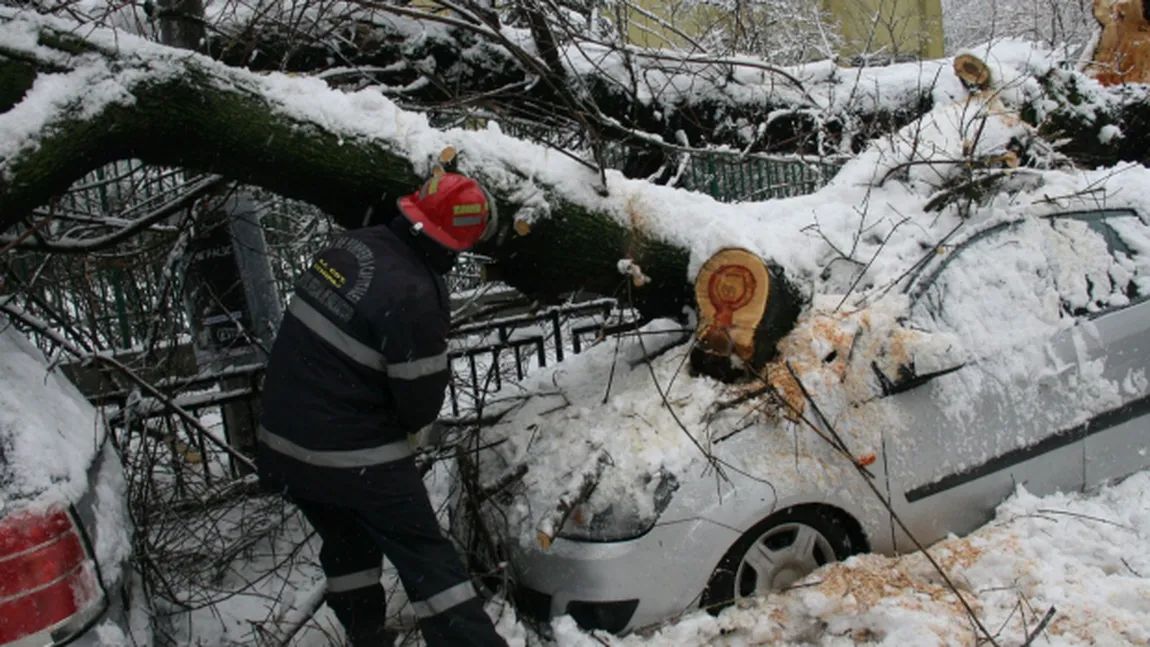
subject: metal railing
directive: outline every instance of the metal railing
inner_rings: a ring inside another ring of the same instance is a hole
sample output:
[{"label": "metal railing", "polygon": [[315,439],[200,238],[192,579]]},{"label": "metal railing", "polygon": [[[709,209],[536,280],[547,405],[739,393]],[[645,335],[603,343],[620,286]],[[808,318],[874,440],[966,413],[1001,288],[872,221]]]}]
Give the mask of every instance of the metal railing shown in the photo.
[{"label": "metal railing", "polygon": [[[488,393],[502,389],[505,380],[521,381],[531,369],[563,361],[568,354],[580,354],[588,335],[599,336],[634,324],[635,318],[620,310],[614,299],[599,299],[549,308],[541,311],[461,326],[452,333],[453,349],[450,356],[454,377],[449,386],[448,402],[452,416],[459,417],[464,409],[480,410]],[[510,365],[503,364],[505,356],[510,356]]]},{"label": "metal railing", "polygon": [[[680,168],[672,169],[676,175],[675,186],[691,191],[706,194],[722,202],[744,202],[807,195],[826,185],[842,166],[842,161],[780,156],[770,158],[760,157],[742,157],[726,152],[701,150],[690,154]],[[606,142],[602,150],[605,166],[618,170],[624,167],[632,151],[626,143]],[[530,140],[538,139],[542,134],[521,126],[502,124],[501,128],[504,132]],[[468,127],[481,128],[487,124],[482,120],[471,120]],[[566,140],[586,143],[586,138],[573,135]],[[590,153],[583,151],[583,158],[591,159]]]},{"label": "metal railing", "polygon": [[[637,326],[637,319],[629,312],[620,310],[613,299],[598,299],[547,308],[542,310],[458,327],[451,333],[449,357],[452,374],[442,414],[457,418],[475,412],[483,406],[489,395],[509,382],[522,380],[534,369],[562,361],[565,357],[583,352],[589,342]],[[214,372],[166,377],[155,381],[154,386],[175,404],[194,414],[231,402],[254,399],[259,396],[264,363],[251,363]],[[133,395],[128,390],[87,388],[80,384],[92,404],[108,408],[110,423],[124,423],[124,409]],[[146,397],[133,403],[131,418],[137,421],[167,416],[170,412],[162,401]],[[245,386],[224,391],[216,390],[216,385],[224,378],[248,378]]]}]

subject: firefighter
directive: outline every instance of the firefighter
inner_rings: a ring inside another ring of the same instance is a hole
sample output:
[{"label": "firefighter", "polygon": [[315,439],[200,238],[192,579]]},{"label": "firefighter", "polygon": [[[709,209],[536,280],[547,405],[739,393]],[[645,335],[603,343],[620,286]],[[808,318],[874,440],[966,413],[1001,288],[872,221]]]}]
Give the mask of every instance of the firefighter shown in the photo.
[{"label": "firefighter", "polygon": [[456,255],[488,236],[494,227],[494,203],[477,182],[460,174],[438,172],[415,193],[397,200],[397,214],[386,223],[351,230],[336,239],[297,280],[295,292],[271,352],[263,393],[258,458],[261,482],[285,493],[301,510],[322,539],[320,559],[326,579],[326,601],[343,626],[353,647],[392,645],[396,636],[385,628],[385,593],[380,581],[383,556],[396,567],[428,646],[507,645],[494,629],[452,543],[443,536],[413,457],[412,437],[437,419],[448,382],[449,299],[443,276],[452,268]]}]

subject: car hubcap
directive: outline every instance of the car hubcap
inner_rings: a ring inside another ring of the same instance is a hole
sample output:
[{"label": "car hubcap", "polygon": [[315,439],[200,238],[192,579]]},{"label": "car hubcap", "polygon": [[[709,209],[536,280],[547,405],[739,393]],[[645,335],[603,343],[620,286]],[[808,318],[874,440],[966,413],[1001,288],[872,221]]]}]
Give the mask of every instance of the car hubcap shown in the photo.
[{"label": "car hubcap", "polygon": [[736,576],[736,598],[758,595],[787,588],[824,564],[836,560],[832,546],[826,538],[812,527],[797,523],[788,523],[772,527],[754,542],[740,564]]}]

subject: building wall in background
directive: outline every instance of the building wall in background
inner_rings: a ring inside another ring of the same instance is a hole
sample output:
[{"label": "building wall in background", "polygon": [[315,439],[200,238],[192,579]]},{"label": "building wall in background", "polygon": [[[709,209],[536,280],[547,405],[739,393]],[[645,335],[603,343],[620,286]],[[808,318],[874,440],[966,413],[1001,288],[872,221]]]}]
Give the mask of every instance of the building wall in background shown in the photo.
[{"label": "building wall in background", "polygon": [[[856,61],[862,55],[876,62],[922,58],[939,58],[945,55],[942,0],[760,0],[722,3],[697,0],[631,0],[630,5],[604,8],[598,25],[588,24],[588,32],[617,30],[619,24],[625,24],[626,37],[634,45],[651,48],[690,48],[698,43],[713,51],[735,51],[763,56],[770,60],[782,63],[824,59],[833,56],[845,62]],[[435,7],[434,0],[414,0],[414,6]]]},{"label": "building wall in background", "polygon": [[941,0],[822,0],[825,11],[838,22],[839,31],[844,41],[841,57],[848,58],[864,55],[889,54],[899,58],[917,58],[930,59],[944,57],[945,49]]},{"label": "building wall in background", "polygon": [[[777,0],[760,3],[753,9],[748,2],[740,12],[727,11],[688,0],[634,0],[638,8],[628,11],[624,18],[629,22],[628,36],[632,43],[645,47],[689,47],[692,40],[714,39],[722,34],[727,41],[736,40],[740,51],[793,62],[800,49],[806,47],[800,58],[821,59],[831,54],[848,61],[867,54],[874,60],[937,58],[944,56],[942,0]],[[615,21],[617,16],[604,16]]]}]

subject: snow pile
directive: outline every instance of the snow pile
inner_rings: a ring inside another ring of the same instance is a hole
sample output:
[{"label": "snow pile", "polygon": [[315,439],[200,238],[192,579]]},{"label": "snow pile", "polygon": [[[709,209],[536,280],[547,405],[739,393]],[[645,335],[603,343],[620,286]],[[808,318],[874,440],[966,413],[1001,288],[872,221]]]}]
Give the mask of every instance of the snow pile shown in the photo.
[{"label": "snow pile", "polygon": [[[1022,645],[1052,608],[1053,614],[1037,644],[1060,646],[1097,645],[1146,645],[1150,638],[1150,473],[1142,472],[1093,496],[1057,494],[1039,499],[1022,489],[1000,506],[995,520],[967,537],[946,539],[929,550],[1001,645]],[[897,558],[863,555],[821,568],[792,589],[722,613],[718,618],[699,611],[651,635],[613,639],[581,633],[569,617],[556,620],[558,645],[574,647],[608,645],[836,645],[851,644],[926,647],[981,644],[962,604],[920,553]]]},{"label": "snow pile", "polygon": [[[713,400],[716,382],[685,375],[683,345],[648,362],[643,358],[682,342],[689,331],[674,321],[658,320],[631,335],[600,344],[555,366],[533,371],[523,383],[507,388],[488,405],[488,415],[501,411],[508,422],[485,434],[485,441],[504,440],[495,452],[483,452],[482,478],[496,480],[501,473],[524,463],[530,467],[521,487],[531,493],[506,512],[508,525],[524,545],[536,542],[536,525],[568,492],[566,487],[604,454],[609,463],[584,514],[588,518],[612,505],[634,511],[641,520],[654,516],[654,494],[661,480],[651,477],[660,470],[679,475],[702,456],[695,443],[707,443],[706,431],[697,426]],[[681,428],[678,421],[687,421],[688,429]],[[659,392],[667,393],[667,407]]]},{"label": "snow pile", "polygon": [[[87,472],[97,452],[103,444],[106,431],[95,410],[66,378],[58,372],[48,372],[48,364],[42,353],[5,319],[0,315],[0,505],[31,505],[76,501],[88,487]],[[101,484],[101,487],[116,488],[123,484]]]}]

